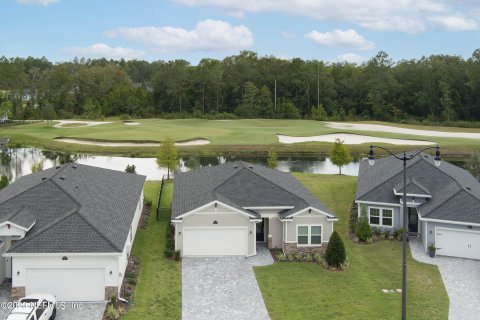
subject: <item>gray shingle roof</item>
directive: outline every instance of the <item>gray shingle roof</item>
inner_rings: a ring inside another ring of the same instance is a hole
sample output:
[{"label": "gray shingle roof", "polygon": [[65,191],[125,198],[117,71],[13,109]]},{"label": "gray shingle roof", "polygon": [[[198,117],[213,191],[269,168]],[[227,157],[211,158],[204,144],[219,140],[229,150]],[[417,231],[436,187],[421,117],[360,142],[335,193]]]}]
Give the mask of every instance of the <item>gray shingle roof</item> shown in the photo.
[{"label": "gray shingle roof", "polygon": [[183,214],[216,200],[225,203],[249,214],[259,216],[256,212],[242,208],[247,207],[292,206],[295,208],[282,211],[279,216],[286,218],[293,213],[308,207],[313,207],[334,216],[333,212],[324,205],[296,179],[288,173],[241,161],[220,165],[183,173],[176,173],[175,180],[172,207],[172,220]]},{"label": "gray shingle roof", "polygon": [[[414,178],[407,178],[407,182],[406,186],[407,194],[426,195],[430,195],[430,193],[427,188],[420,183]],[[395,191],[398,193],[403,193],[403,180],[402,182],[397,184],[395,187]]]},{"label": "gray shingle roof", "polygon": [[45,253],[68,252],[74,253],[89,252],[122,252],[145,181],[145,177],[112,170],[77,164],[65,164],[65,165],[22,177],[0,192],[0,221],[8,221],[27,228],[35,222],[24,238],[18,241],[10,248],[9,253]]},{"label": "gray shingle roof", "polygon": [[[431,199],[418,207],[418,211],[422,217],[427,218],[472,223],[480,223],[480,183],[467,171],[445,161],[438,167],[434,166],[433,156],[421,153],[418,157],[407,162],[407,178],[410,182],[415,181],[416,187],[431,195]],[[399,204],[399,196],[395,196],[392,189],[403,184],[402,162],[391,156],[376,160],[374,167],[369,165],[366,159],[360,162],[359,174],[355,200],[391,203]],[[410,193],[409,185],[406,190]]]}]

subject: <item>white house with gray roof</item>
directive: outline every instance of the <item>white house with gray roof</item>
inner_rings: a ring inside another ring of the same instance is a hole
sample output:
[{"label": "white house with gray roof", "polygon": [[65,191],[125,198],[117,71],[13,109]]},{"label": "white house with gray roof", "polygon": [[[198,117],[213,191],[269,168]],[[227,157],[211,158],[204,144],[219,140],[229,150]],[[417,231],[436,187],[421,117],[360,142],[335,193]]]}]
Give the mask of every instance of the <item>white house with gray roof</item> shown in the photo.
[{"label": "white house with gray roof", "polygon": [[54,294],[59,301],[106,301],[113,295],[119,296],[120,289],[143,206],[143,188],[145,177],[127,173],[78,164],[66,164],[22,177],[0,192],[0,239],[4,243],[0,250],[0,281],[11,278],[12,286],[12,298],[17,299],[26,295],[41,292]]},{"label": "white house with gray roof", "polygon": [[252,256],[256,254],[257,243],[267,243],[269,248],[280,248],[286,253],[297,252],[323,252],[334,228],[334,223],[337,219],[333,212],[324,205],[295,178],[288,173],[241,161],[175,174],[171,221],[175,227],[175,249],[181,251],[182,256]]},{"label": "white house with gray roof", "polygon": [[[408,213],[407,217],[408,233],[421,237],[425,252],[432,243],[436,246],[438,255],[477,259],[480,259],[480,183],[467,171],[443,160],[439,167],[435,167],[433,156],[423,153],[417,157],[407,162],[407,201]],[[401,228],[403,224],[403,179],[402,162],[392,156],[378,159],[372,167],[365,158],[360,164],[355,201],[358,205],[358,213],[359,217],[363,211],[368,217],[371,226],[392,230]]]}]

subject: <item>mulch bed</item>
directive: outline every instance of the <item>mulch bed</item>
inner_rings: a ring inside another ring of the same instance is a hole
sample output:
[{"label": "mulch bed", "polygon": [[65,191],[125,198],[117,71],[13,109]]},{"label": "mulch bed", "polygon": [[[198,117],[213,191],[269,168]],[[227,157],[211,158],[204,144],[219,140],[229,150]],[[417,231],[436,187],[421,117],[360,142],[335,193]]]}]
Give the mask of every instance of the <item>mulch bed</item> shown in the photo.
[{"label": "mulch bed", "polygon": [[146,229],[148,225],[148,222],[151,216],[151,213],[152,209],[151,205],[145,204],[140,218],[139,224],[139,228],[144,229]]}]

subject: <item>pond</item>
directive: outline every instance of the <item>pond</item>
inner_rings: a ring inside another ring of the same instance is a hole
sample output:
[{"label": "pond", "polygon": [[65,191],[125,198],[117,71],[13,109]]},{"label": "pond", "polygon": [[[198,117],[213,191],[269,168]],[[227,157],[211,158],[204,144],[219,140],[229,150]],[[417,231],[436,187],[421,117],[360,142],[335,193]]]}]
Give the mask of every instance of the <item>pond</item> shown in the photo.
[{"label": "pond", "polygon": [[[0,175],[6,175],[11,182],[24,175],[31,173],[31,169],[32,165],[41,161],[45,169],[70,161],[110,169],[124,171],[127,165],[135,165],[137,173],[147,176],[147,180],[160,180],[162,176],[167,174],[166,168],[158,168],[155,158],[137,158],[96,155],[66,154],[48,151],[44,151],[34,148],[17,148],[4,150],[0,154]],[[299,172],[323,174],[334,174],[338,173],[338,167],[332,164],[328,157],[279,157],[278,162],[278,169],[286,172]],[[242,160],[258,164],[266,165],[266,157],[240,157],[229,156],[207,157],[190,156],[181,158],[178,170],[183,172],[202,167],[216,165],[237,160]],[[359,161],[356,159],[346,166],[342,167],[342,173],[355,176],[358,174]]]}]

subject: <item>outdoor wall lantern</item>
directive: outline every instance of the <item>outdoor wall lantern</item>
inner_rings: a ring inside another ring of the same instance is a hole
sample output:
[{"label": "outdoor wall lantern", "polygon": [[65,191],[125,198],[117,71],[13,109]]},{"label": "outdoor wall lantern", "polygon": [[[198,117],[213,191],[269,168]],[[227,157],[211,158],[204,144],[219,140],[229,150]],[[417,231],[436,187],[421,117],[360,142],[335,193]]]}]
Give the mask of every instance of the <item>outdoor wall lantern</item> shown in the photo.
[{"label": "outdoor wall lantern", "polygon": [[64,261],[68,260],[68,257],[67,256],[63,256],[62,259]]},{"label": "outdoor wall lantern", "polygon": [[9,224],[7,224],[8,229],[12,228],[11,227],[11,225]]},{"label": "outdoor wall lantern", "polygon": [[252,233],[251,229],[249,233],[252,234]]},{"label": "outdoor wall lantern", "polygon": [[112,275],[114,273],[110,270],[109,274]]},{"label": "outdoor wall lantern", "polygon": [[218,224],[218,222],[219,221],[215,220],[214,219],[213,224]]},{"label": "outdoor wall lantern", "polygon": [[215,208],[217,208],[217,203],[215,201]]},{"label": "outdoor wall lantern", "polygon": [[466,227],[469,229],[471,229],[474,228],[470,225]]},{"label": "outdoor wall lantern", "polygon": [[17,271],[17,276],[21,275],[20,274],[20,271]]},{"label": "outdoor wall lantern", "polygon": [[181,235],[181,231],[179,231],[178,234]]},{"label": "outdoor wall lantern", "polygon": [[311,214],[311,208],[309,208],[308,213]]}]

